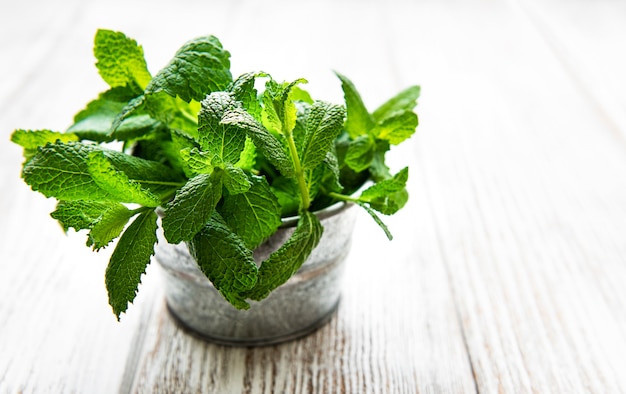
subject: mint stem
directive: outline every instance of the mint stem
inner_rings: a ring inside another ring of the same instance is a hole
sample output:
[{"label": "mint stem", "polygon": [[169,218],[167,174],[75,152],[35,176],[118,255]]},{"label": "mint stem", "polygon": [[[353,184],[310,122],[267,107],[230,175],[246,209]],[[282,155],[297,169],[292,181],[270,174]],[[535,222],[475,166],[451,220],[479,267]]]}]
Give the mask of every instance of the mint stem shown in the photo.
[{"label": "mint stem", "polygon": [[357,198],[356,198],[338,193],[334,192],[329,192],[328,195],[329,196],[335,199],[343,201],[346,201],[358,203],[361,201]]},{"label": "mint stem", "polygon": [[141,213],[146,212],[150,210],[154,210],[154,208],[150,207],[145,207],[143,206],[136,209],[132,210],[131,209],[132,216],[134,216]]},{"label": "mint stem", "polygon": [[306,211],[310,207],[310,203],[311,203],[307,185],[304,176],[304,172],[302,168],[293,137],[291,130],[285,133],[295,170],[298,186],[300,190],[301,198],[301,209]]}]

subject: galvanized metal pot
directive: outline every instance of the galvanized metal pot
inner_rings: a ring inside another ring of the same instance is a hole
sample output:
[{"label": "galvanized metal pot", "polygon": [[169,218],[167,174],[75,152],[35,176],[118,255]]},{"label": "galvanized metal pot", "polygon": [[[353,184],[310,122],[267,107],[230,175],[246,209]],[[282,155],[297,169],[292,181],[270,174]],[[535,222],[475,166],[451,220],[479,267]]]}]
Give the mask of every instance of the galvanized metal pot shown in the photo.
[{"label": "galvanized metal pot", "polygon": [[[336,204],[316,214],[325,228],[319,244],[295,275],[287,282],[275,290],[265,299],[259,302],[250,301],[250,310],[237,310],[222,297],[198,267],[184,243],[173,245],[161,239],[157,247],[155,258],[164,272],[166,287],[166,301],[171,314],[178,323],[196,335],[217,343],[244,346],[255,346],[273,344],[301,337],[312,332],[330,320],[337,308],[341,292],[341,280],[344,269],[344,262],[349,251],[356,213],[353,204]],[[254,251],[255,261],[259,264],[282,245],[294,231],[298,217],[284,219],[282,225],[273,236]]]}]

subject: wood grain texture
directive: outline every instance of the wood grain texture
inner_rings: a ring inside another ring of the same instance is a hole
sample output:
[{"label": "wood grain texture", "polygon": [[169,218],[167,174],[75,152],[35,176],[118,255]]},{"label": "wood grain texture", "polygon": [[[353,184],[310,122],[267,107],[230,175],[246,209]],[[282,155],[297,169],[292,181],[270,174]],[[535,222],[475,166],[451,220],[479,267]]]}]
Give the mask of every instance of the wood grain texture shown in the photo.
[{"label": "wood grain texture", "polygon": [[[427,69],[432,95],[421,109],[431,116],[429,124],[422,124],[422,137],[415,154],[426,168],[428,190],[441,247],[458,307],[479,392],[618,392],[625,387],[624,376],[617,371],[624,370],[623,287],[624,210],[626,192],[623,146],[598,111],[592,97],[584,95],[541,34],[522,12],[497,2],[486,2],[490,12],[473,6],[445,5],[430,10],[433,22],[421,27],[438,38],[437,46],[457,50],[442,52],[435,66],[401,62],[405,76],[415,72],[414,66]],[[399,31],[395,37],[400,47],[428,45],[427,39],[408,38]],[[412,14],[408,8],[398,14],[407,16],[403,27]],[[456,13],[466,16],[462,19],[448,17]]]},{"label": "wood grain texture", "polygon": [[[626,80],[621,49],[626,27],[624,5],[618,1],[568,2],[559,0],[378,2],[324,1],[311,3],[276,0],[259,3],[251,0],[177,3],[176,9],[168,2],[66,1],[49,5],[27,0],[2,7],[0,14],[0,137],[0,279],[0,392],[405,393],[618,393],[626,391],[626,240]],[[178,46],[191,37],[209,33],[217,35],[231,52],[234,74],[261,68],[279,79],[307,78],[313,95],[340,102],[342,94],[332,68],[351,77],[371,109],[404,86],[422,84],[419,133],[391,158],[394,169],[410,165],[410,201],[401,216],[386,219],[395,238],[391,244],[365,214],[359,217],[339,311],[330,323],[305,339],[276,346],[251,349],[223,347],[199,340],[177,327],[165,309],[159,268],[151,265],[135,303],[117,324],[107,304],[103,276],[109,251],[93,254],[85,247],[83,234],[65,236],[48,215],[55,203],[31,192],[19,178],[21,150],[6,142],[13,128],[66,128],[74,112],[105,88],[92,64],[92,37],[97,27],[123,30],[142,43],[153,72],[166,63]],[[149,10],[150,18],[129,18]]]}]

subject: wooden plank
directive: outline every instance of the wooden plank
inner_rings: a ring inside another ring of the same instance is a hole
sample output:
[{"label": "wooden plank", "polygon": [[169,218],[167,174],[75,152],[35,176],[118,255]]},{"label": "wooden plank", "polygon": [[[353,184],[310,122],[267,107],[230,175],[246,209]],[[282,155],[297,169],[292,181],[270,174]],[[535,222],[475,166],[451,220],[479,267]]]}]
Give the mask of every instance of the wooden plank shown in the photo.
[{"label": "wooden plank", "polygon": [[[625,232],[626,164],[623,144],[575,84],[537,30],[518,9],[489,0],[478,5],[448,4],[433,5],[427,10],[400,3],[387,17],[394,20],[396,48],[413,48],[395,53],[400,73],[405,78],[419,73],[425,81],[421,137],[415,153],[425,168],[427,187],[443,253],[458,306],[479,392],[618,392],[626,386],[624,376],[626,341],[624,333],[624,287],[620,285],[626,278],[622,236]],[[412,22],[416,28],[410,35],[403,28]],[[606,77],[623,81],[623,77],[612,74]]]},{"label": "wooden plank", "polygon": [[562,64],[564,69],[570,76],[574,84],[590,99],[594,109],[605,122],[622,140],[626,138],[626,80],[622,77],[626,64],[626,57],[622,55],[624,38],[626,34],[626,25],[624,21],[626,14],[626,3],[605,0],[590,2],[570,2],[558,0],[543,1],[527,0],[518,0],[519,8],[527,17]]}]

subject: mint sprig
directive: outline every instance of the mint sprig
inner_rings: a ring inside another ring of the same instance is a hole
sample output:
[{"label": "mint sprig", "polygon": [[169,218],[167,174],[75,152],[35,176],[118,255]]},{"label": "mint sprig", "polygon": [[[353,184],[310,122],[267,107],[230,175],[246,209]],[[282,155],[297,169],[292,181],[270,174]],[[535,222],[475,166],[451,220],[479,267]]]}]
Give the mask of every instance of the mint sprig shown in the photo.
[{"label": "mint sprig", "polygon": [[105,282],[109,297],[109,302],[119,321],[121,313],[126,311],[128,304],[133,301],[137,293],[141,277],[150,262],[150,258],[154,253],[154,246],[157,242],[156,232],[157,228],[157,214],[153,211],[147,211],[140,214],[126,230],[121,237],[112,255],[105,274]]},{"label": "mint sprig", "polygon": [[[391,240],[391,233],[379,216],[394,214],[407,203],[408,167],[392,175],[384,160],[393,145],[402,143],[414,133],[419,120],[413,110],[421,89],[410,86],[370,113],[352,81],[337,72],[345,96],[345,106],[313,99],[303,87],[304,79],[281,83],[265,72],[248,72],[232,80],[229,53],[215,36],[200,37],[184,44],[165,67],[152,76],[148,70],[142,47],[123,33],[100,29],[95,36],[94,49],[97,70],[109,87],[78,112],[66,132],[47,130],[15,130],[10,139],[24,148],[23,179],[34,190],[59,201],[51,215],[66,230],[87,231],[87,245],[98,251],[117,239],[105,276],[110,305],[118,319],[135,297],[154,250],[159,213],[165,238],[170,243],[185,242],[203,273],[235,308],[249,309],[248,299],[261,300],[291,277],[301,266],[320,241],[324,228],[314,212],[340,201],[357,204],[366,210]],[[253,250],[274,234],[285,216],[300,216],[292,236],[263,262],[253,261]],[[121,148],[115,151],[109,143],[117,143]]]}]

